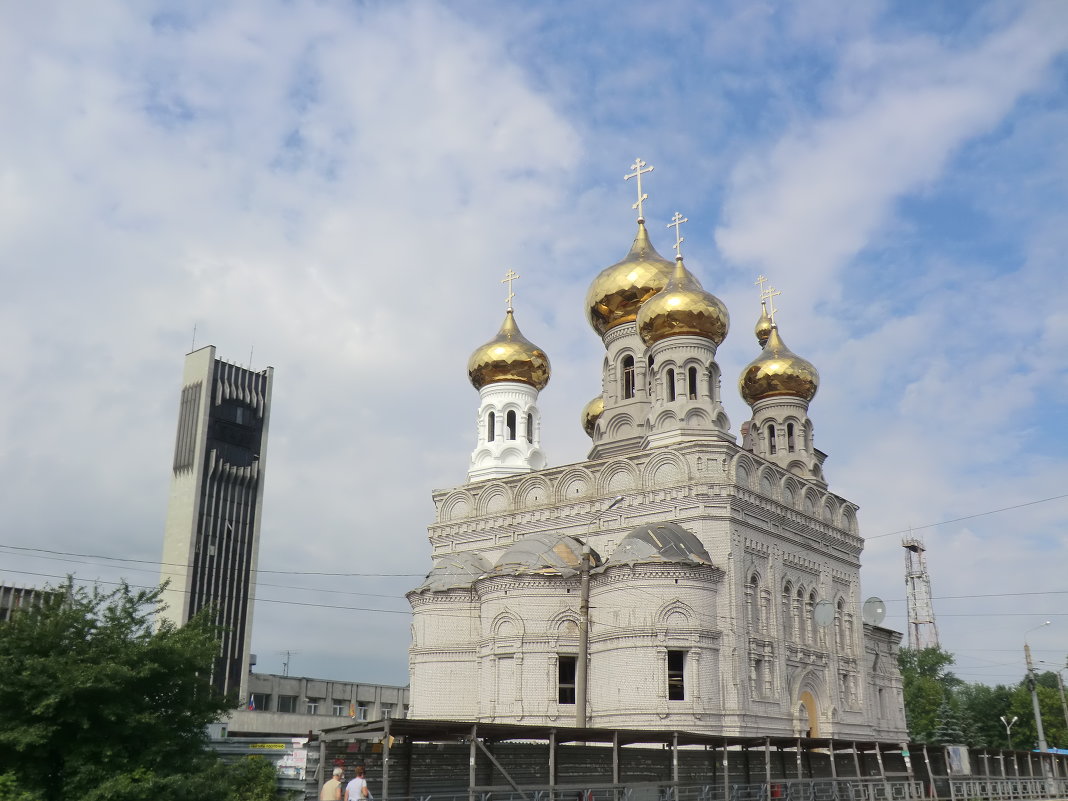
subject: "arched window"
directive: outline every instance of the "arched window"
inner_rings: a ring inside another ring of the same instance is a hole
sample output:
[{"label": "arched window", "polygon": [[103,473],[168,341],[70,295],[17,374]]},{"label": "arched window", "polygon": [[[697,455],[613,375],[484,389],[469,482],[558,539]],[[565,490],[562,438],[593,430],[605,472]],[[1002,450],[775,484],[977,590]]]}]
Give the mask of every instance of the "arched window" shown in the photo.
[{"label": "arched window", "polygon": [[507,411],[506,420],[506,438],[509,440],[515,440],[516,436],[517,416],[514,410]]},{"label": "arched window", "polygon": [[668,369],[666,372],[666,381],[667,399],[670,403],[676,400],[675,372],[674,369]]},{"label": "arched window", "polygon": [[804,599],[804,592],[803,588],[799,587],[796,592],[793,609],[795,638],[798,643],[804,642],[805,638]]},{"label": "arched window", "polygon": [[787,423],[787,438],[788,452],[792,453],[796,451],[795,440],[795,429],[793,423]]},{"label": "arched window", "polygon": [[687,372],[688,384],[688,396],[690,400],[696,400],[697,396],[697,368],[693,366],[689,367]]},{"label": "arched window", "polygon": [[835,622],[835,637],[837,650],[841,653],[844,651],[845,638],[844,637],[844,601],[840,598],[836,605]]},{"label": "arched window", "polygon": [[792,623],[791,605],[792,587],[788,581],[784,586],[782,594],[782,614],[784,634],[786,639],[791,639],[793,630]]},{"label": "arched window", "polygon": [[622,359],[622,395],[623,399],[633,398],[635,394],[635,379],[634,360],[633,356],[627,355]]},{"label": "arched window", "polygon": [[768,433],[768,443],[769,453],[773,455],[777,453],[776,429],[774,424],[769,424],[767,429]]},{"label": "arched window", "polygon": [[526,421],[526,436],[528,443],[533,443],[534,421],[532,413],[528,413]]},{"label": "arched window", "polygon": [[495,440],[495,412],[490,411],[487,418],[487,427],[486,438],[489,443]]},{"label": "arched window", "polygon": [[758,576],[754,573],[751,577],[746,587],[746,601],[748,613],[750,630],[754,632],[758,631],[760,627],[759,592]]},{"label": "arched window", "polygon": [[809,642],[813,644],[818,644],[819,640],[819,633],[816,624],[814,613],[815,606],[817,602],[817,598],[815,592],[811,592],[806,605],[806,616],[808,624]]}]

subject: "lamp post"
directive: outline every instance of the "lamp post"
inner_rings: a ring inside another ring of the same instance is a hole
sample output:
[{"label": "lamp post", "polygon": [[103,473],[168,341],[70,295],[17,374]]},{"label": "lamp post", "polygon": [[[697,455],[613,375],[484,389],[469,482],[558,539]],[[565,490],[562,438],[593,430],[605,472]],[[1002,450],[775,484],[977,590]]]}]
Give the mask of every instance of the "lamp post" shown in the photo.
[{"label": "lamp post", "polygon": [[1019,720],[1018,716],[1013,716],[1011,721],[1007,720],[1005,716],[1001,716],[1000,719],[1006,729],[1007,737],[1010,751],[1014,750],[1013,747],[1011,735],[1011,728]]},{"label": "lamp post", "polygon": [[580,580],[579,639],[575,681],[576,697],[575,724],[577,728],[585,728],[587,723],[586,709],[589,650],[589,611],[591,550],[589,540],[594,524],[605,514],[617,506],[624,500],[623,496],[616,496],[607,507],[595,513],[583,542],[580,564]]},{"label": "lamp post", "polygon": [[1048,753],[1048,747],[1045,737],[1037,691],[1034,666],[1029,645],[1026,638],[1029,633],[1049,625],[1052,622],[1048,620],[1043,623],[1025,632],[1025,640],[1024,649],[1028,674],[1027,679],[1031,694],[1038,738],[1039,752]]},{"label": "lamp post", "polygon": [[[1059,693],[1066,724],[1066,728],[1068,728],[1068,700],[1066,700],[1065,688],[1064,684],[1063,675],[1064,668],[1058,668],[1053,671],[1057,677]],[[1039,664],[1050,666],[1050,664],[1041,660],[1037,660]]]}]

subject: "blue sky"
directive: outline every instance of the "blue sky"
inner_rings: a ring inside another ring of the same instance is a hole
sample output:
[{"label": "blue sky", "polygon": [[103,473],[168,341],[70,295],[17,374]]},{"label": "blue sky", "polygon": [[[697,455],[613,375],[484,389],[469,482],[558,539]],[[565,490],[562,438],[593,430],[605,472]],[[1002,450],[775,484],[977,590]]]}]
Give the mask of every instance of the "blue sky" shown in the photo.
[{"label": "blue sky", "polygon": [[[811,413],[832,489],[859,504],[866,548],[863,593],[888,600],[888,625],[904,629],[902,530],[914,525],[926,538],[942,637],[964,677],[993,683],[1021,676],[1023,632],[1049,618],[1054,624],[1030,636],[1039,658],[1062,663],[1068,650],[1068,498],[1068,478],[1068,287],[1068,7],[1062,3],[696,2],[632,3],[101,3],[14,6],[0,35],[0,267],[7,290],[0,299],[0,487],[4,487],[0,579],[39,584],[56,575],[152,583],[160,550],[182,359],[195,336],[230,361],[277,368],[260,565],[264,570],[369,572],[360,580],[264,573],[253,629],[261,670],[278,671],[286,649],[295,673],[404,683],[408,627],[402,595],[429,567],[430,490],[464,482],[478,400],[463,371],[469,352],[496,332],[504,306],[500,275],[515,269],[518,323],[553,359],[553,379],[542,395],[544,446],[552,465],[583,460],[588,446],[577,415],[599,388],[602,345],[583,318],[582,298],[593,275],[625,254],[633,235],[633,186],[621,179],[637,155],[654,165],[646,211],[655,245],[670,253],[666,223],[677,209],[687,216],[686,263],[729,306],[733,327],[719,354],[733,430],[747,417],[731,382],[755,354],[756,274],[778,286],[781,333],[823,376]],[[15,549],[11,546],[142,560],[124,563]],[[925,527],[1023,503],[1015,510]],[[279,601],[389,610],[326,609]]]}]

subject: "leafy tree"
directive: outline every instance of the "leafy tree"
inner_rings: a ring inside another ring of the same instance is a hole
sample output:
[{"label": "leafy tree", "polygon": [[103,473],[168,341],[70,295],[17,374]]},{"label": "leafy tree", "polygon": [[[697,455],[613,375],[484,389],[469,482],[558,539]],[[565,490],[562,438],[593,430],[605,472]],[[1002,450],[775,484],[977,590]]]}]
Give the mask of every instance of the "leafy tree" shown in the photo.
[{"label": "leafy tree", "polygon": [[948,668],[954,663],[954,656],[938,647],[922,649],[902,648],[899,653],[899,664],[903,679],[903,691],[906,716],[910,738],[916,742],[933,742],[934,734],[938,726],[938,713],[943,703],[951,696],[954,689],[962,683]]},{"label": "leafy tree", "polygon": [[[1068,731],[1058,689],[1052,689],[1049,685],[1051,676],[1053,685],[1057,687],[1055,674],[1048,673],[1037,676],[1036,686],[1047,744],[1051,747],[1068,747]],[[1037,747],[1038,737],[1029,683],[1026,677],[1015,689],[1012,697],[1011,714],[1020,718],[1013,732],[1014,745],[1021,750]]]},{"label": "leafy tree", "polygon": [[0,628],[0,800],[28,801],[75,796],[80,801],[120,801],[149,798],[155,801],[186,801],[273,798],[273,770],[270,795],[232,795],[241,770],[224,765],[207,748],[205,727],[233,705],[213,688],[207,678],[217,650],[216,632],[206,616],[198,616],[180,629],[166,622],[156,627],[152,621],[161,608],[161,588],[136,592],[125,583],[113,592],[76,588],[71,580],[43,606],[20,612]]},{"label": "leafy tree", "polygon": [[[1004,685],[992,687],[979,683],[965,683],[956,690],[955,695],[960,705],[962,715],[971,726],[971,731],[965,728],[968,744],[993,748],[1008,748],[1010,744],[1006,736],[1005,728],[1000,719],[1003,715],[1010,721],[1013,714],[1011,710],[1014,688]],[[1013,743],[1016,744],[1015,729]]]}]

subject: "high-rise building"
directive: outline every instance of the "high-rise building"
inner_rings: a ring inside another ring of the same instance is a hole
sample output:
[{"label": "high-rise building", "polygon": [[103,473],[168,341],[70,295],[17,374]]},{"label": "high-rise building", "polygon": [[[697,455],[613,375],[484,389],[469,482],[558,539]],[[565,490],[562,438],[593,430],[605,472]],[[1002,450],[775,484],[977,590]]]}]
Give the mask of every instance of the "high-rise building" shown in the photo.
[{"label": "high-rise building", "polygon": [[[717,352],[729,332],[729,311],[683,263],[676,213],[675,259],[665,259],[654,249],[642,210],[643,193],[638,185],[638,230],[628,255],[592,277],[585,316],[605,346],[600,392],[580,414],[592,446],[586,461],[550,467],[540,449],[539,393],[551,379],[547,355],[518,332],[510,292],[504,324],[496,337],[473,352],[467,374],[480,395],[475,448],[465,484],[434,492],[435,516],[428,533],[435,563],[425,581],[407,595],[414,613],[410,654],[411,714],[417,718],[583,726],[676,729],[739,736],[812,736],[901,741],[907,736],[897,652],[901,638],[861,601],[860,558],[864,546],[853,503],[829,490],[808,410],[820,384],[816,367],[786,347],[775,318],[774,289],[761,287],[755,343],[734,346],[756,352],[737,385],[752,414],[736,436],[724,408]],[[639,160],[630,178],[649,172]]]},{"label": "high-rise building", "polygon": [[211,681],[223,692],[236,692],[243,701],[246,692],[263,495],[265,456],[274,368],[255,371],[216,359],[214,346],[206,346],[187,355],[184,366],[172,476],[164,540],[161,577],[170,583],[162,598],[168,606],[165,616],[181,626],[202,609],[213,608],[214,621],[223,631]]}]

